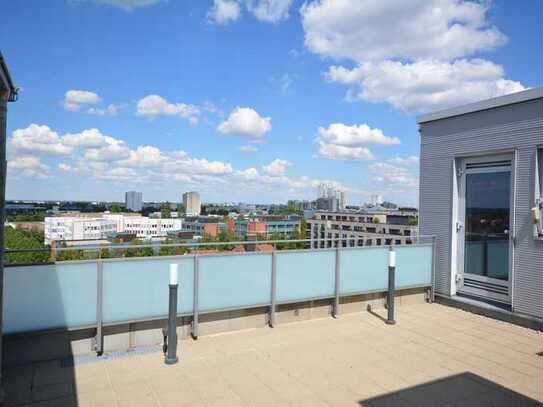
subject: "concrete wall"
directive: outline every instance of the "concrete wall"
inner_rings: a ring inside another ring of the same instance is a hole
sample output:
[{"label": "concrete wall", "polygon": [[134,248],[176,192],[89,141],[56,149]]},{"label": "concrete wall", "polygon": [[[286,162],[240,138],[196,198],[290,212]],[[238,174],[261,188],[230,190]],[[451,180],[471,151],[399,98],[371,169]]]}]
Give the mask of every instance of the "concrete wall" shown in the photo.
[{"label": "concrete wall", "polygon": [[[4,366],[11,366],[31,362],[94,354],[92,338],[95,334],[95,328],[73,331],[55,331],[9,335],[4,338]],[[104,352],[124,352],[137,347],[158,346],[163,345],[163,333],[162,328],[166,326],[167,320],[163,319],[151,321],[117,325],[104,327]],[[199,335],[203,336],[246,329],[263,328],[267,327],[269,306],[251,309],[199,315]],[[331,317],[332,301],[326,299],[278,306],[276,312],[276,324],[279,330],[281,324],[291,323],[318,318]],[[373,310],[383,308],[385,303],[385,292],[340,298],[340,313],[366,312],[369,304]],[[421,288],[397,291],[395,304],[399,307],[417,303],[424,303],[427,289]],[[178,336],[181,341],[191,338],[190,332],[191,316],[178,318]]]}]

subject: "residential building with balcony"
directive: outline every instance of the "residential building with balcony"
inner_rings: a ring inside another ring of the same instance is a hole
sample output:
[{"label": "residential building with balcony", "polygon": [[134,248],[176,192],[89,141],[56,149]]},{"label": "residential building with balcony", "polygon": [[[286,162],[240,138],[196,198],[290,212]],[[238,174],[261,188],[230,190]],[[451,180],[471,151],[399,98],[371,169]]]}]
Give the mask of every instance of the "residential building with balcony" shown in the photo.
[{"label": "residential building with balcony", "polygon": [[[398,214],[390,213],[335,212],[323,211],[317,211],[312,218],[307,219],[307,232],[311,248],[328,248],[341,246],[346,247],[353,247],[410,244],[416,235],[417,227],[407,225],[407,217]],[[393,223],[388,222],[390,217]]]}]

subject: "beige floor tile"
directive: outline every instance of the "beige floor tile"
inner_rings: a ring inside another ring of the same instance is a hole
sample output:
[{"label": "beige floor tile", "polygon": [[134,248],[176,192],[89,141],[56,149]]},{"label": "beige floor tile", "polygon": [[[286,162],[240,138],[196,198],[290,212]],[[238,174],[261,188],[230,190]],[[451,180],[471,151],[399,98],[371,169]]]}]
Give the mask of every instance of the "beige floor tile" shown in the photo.
[{"label": "beige floor tile", "polygon": [[157,406],[159,405],[151,386],[145,381],[138,382],[119,386],[113,389],[116,395],[117,403],[119,407],[144,406]]},{"label": "beige floor tile", "polygon": [[99,389],[91,392],[83,393],[78,392],[77,399],[77,407],[115,407],[117,404],[115,392],[111,389]]},{"label": "beige floor tile", "polygon": [[[262,328],[214,335],[180,342],[178,365],[164,365],[163,354],[156,353],[65,368],[56,361],[23,366],[6,370],[3,375],[8,394],[5,407],[20,405],[71,406],[76,399],[78,407],[169,406],[274,406],[390,406],[435,405],[437,401],[450,405],[477,405],[483,403],[494,405],[514,405],[519,394],[543,403],[543,357],[535,355],[543,350],[543,336],[533,331],[440,305],[417,304],[401,306],[397,314],[398,325],[388,326],[380,319],[366,312],[340,315],[338,319],[328,318],[281,325],[274,329]],[[462,400],[456,400],[457,395],[462,395]]]}]

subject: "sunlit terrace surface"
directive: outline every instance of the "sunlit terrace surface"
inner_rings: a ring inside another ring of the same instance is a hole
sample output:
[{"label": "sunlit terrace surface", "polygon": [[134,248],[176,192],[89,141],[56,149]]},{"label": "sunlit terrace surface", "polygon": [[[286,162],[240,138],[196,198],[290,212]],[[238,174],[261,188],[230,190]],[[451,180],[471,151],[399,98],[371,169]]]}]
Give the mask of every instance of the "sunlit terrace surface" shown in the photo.
[{"label": "sunlit terrace surface", "polygon": [[390,326],[383,322],[384,310],[343,314],[336,318],[315,319],[302,322],[280,324],[275,328],[260,328],[206,336],[195,341],[190,339],[179,341],[179,364],[165,365],[161,351],[120,357],[76,359],[73,365],[65,361],[57,360],[13,367],[6,371],[7,405],[56,406],[352,406],[455,406],[478,405],[505,406],[538,405],[543,401],[543,338],[541,333],[442,305],[422,304],[400,304],[397,310],[397,325]]}]

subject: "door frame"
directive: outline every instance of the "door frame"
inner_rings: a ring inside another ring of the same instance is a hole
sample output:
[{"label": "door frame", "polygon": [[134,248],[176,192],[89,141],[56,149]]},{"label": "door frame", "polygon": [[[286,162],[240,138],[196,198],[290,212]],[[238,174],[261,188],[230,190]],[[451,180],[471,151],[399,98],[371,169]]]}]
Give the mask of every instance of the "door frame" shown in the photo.
[{"label": "door frame", "polygon": [[[514,267],[515,235],[516,159],[516,150],[503,153],[491,153],[457,157],[455,164],[456,173],[454,175],[457,186],[456,206],[453,218],[455,221],[453,225],[456,237],[455,258],[454,278],[451,282],[455,293],[466,293],[490,300],[512,304],[512,298]],[[507,297],[480,289],[464,290],[463,285],[465,258],[465,209],[466,175],[470,173],[480,173],[499,172],[499,166],[491,168],[467,169],[467,164],[498,162],[500,161],[509,161],[511,165],[503,165],[502,168],[510,171],[510,204],[509,227],[509,277],[506,283],[502,281],[488,277],[468,274],[470,279],[484,283],[493,283],[507,288]]]}]

